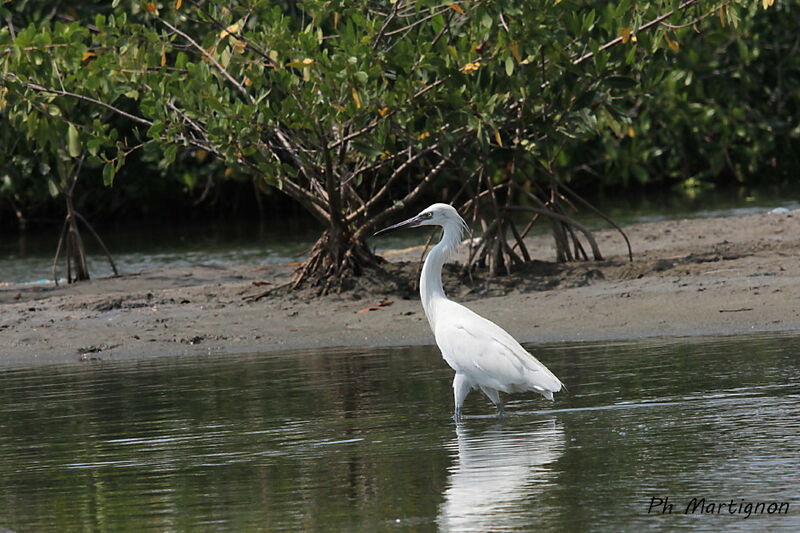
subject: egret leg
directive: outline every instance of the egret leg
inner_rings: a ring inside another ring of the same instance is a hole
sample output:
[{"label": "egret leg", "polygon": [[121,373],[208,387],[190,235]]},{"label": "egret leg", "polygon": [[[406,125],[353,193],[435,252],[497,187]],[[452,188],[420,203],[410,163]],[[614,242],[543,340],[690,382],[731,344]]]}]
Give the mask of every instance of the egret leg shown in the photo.
[{"label": "egret leg", "polygon": [[462,411],[462,407],[465,399],[471,390],[471,386],[468,381],[465,375],[457,373],[454,378],[453,385],[455,410],[453,419],[457,421],[461,420]]},{"label": "egret leg", "polygon": [[498,412],[496,416],[501,419],[504,415],[504,407],[499,395],[499,392],[495,389],[490,388],[486,387],[481,387],[481,389],[488,398],[490,399],[497,409]]}]

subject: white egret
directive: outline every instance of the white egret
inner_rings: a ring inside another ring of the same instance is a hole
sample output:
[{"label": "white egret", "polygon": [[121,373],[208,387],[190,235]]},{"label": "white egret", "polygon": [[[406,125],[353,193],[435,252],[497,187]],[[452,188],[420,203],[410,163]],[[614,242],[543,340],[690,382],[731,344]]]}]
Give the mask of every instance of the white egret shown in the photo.
[{"label": "white egret", "polygon": [[444,359],[455,372],[453,384],[455,409],[454,417],[457,421],[461,418],[463,402],[471,390],[480,389],[495,404],[500,418],[504,412],[499,392],[511,393],[534,391],[552,401],[554,392],[561,391],[562,382],[502,328],[465,307],[448,299],[442,288],[441,269],[457,246],[467,225],[451,205],[436,203],[423,210],[416,216],[375,233],[377,235],[393,230],[422,226],[438,225],[444,229],[440,242],[429,252],[424,262],[420,280],[420,294],[424,311]]}]

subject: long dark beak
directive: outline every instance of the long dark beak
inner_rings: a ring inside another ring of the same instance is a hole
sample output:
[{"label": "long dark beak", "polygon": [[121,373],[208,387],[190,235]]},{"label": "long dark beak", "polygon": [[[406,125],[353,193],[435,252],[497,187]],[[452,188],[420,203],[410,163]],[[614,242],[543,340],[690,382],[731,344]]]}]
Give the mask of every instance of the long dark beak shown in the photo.
[{"label": "long dark beak", "polygon": [[409,227],[415,227],[423,220],[418,216],[414,216],[414,217],[388,227],[378,231],[373,234],[373,236],[377,236],[388,232]]}]

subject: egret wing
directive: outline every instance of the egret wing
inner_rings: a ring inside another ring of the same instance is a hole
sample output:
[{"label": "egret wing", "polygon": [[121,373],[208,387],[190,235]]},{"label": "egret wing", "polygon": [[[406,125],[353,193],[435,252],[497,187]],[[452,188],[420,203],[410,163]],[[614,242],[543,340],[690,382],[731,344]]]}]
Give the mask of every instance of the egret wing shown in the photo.
[{"label": "egret wing", "polygon": [[452,368],[468,376],[473,383],[507,392],[527,390],[535,390],[548,397],[561,389],[561,383],[546,367],[519,345],[517,341],[497,325],[466,308],[453,302],[448,302],[452,304],[437,319],[435,337],[445,359]]}]

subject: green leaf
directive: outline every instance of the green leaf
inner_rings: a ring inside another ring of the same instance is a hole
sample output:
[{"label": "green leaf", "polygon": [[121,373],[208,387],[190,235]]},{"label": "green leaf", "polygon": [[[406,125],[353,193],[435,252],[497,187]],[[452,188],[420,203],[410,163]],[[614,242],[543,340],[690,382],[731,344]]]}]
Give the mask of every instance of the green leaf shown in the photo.
[{"label": "green leaf", "polygon": [[94,138],[89,140],[86,144],[87,144],[87,150],[92,156],[96,156],[99,150],[103,143],[103,140],[99,138]]},{"label": "green leaf", "polygon": [[147,132],[147,136],[154,139],[158,137],[160,133],[164,130],[165,124],[161,121],[154,121],[150,127]]},{"label": "green leaf", "polygon": [[445,19],[441,15],[437,15],[431,19],[431,29],[434,34],[438,34],[444,27],[445,23]]},{"label": "green leaf", "polygon": [[177,154],[178,146],[173,144],[171,144],[165,148],[164,152],[165,162],[167,165],[171,165],[175,160]]},{"label": "green leaf", "polygon": [[47,183],[49,192],[52,197],[56,197],[60,194],[58,188],[55,183],[52,179],[48,179]]},{"label": "green leaf", "polygon": [[104,165],[102,173],[103,178],[103,182],[105,186],[109,186],[113,184],[115,173],[115,168],[113,162],[109,162]]},{"label": "green leaf", "polygon": [[79,157],[81,153],[81,148],[80,144],[78,131],[73,124],[69,124],[67,136],[68,144],[68,152],[71,157]]}]

